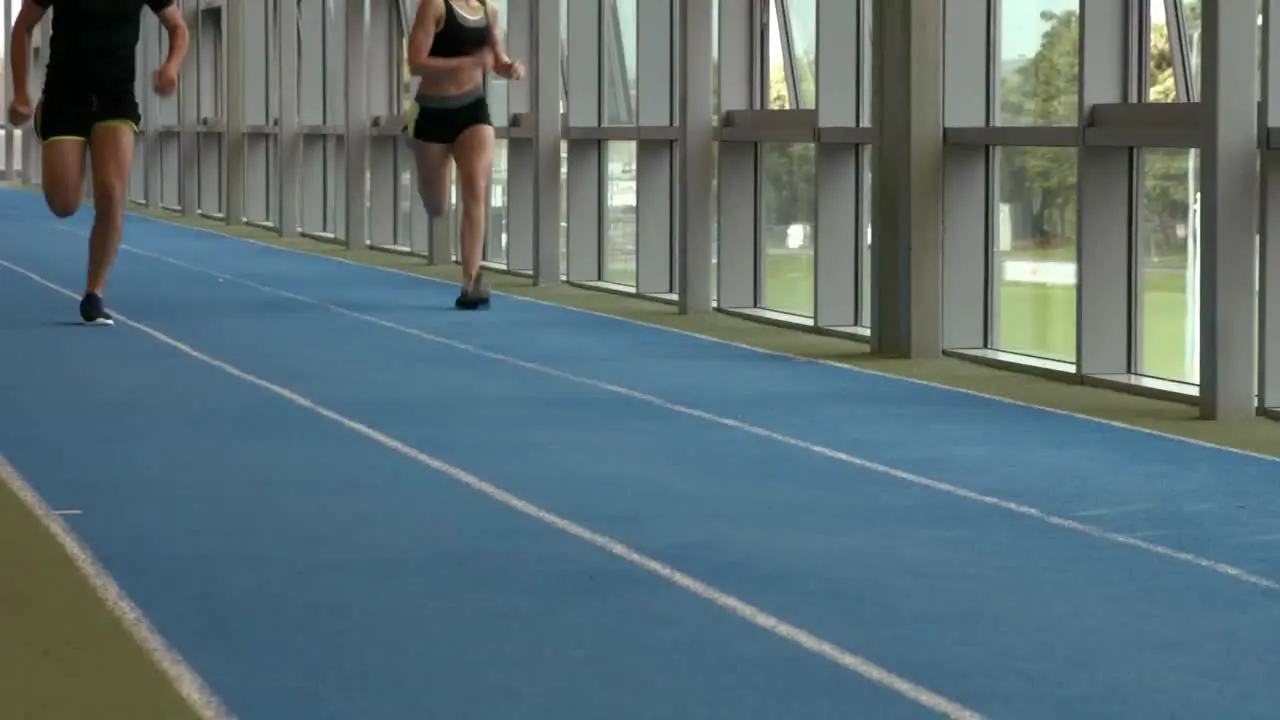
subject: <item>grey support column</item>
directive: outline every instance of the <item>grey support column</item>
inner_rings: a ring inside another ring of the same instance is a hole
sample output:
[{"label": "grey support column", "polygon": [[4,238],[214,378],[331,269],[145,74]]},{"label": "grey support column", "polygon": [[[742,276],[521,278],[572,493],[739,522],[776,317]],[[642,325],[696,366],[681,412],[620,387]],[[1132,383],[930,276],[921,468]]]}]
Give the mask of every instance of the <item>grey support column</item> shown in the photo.
[{"label": "grey support column", "polygon": [[[990,148],[982,145],[954,144],[944,150],[944,191],[943,348],[955,350],[981,349],[987,347],[987,308],[998,309],[988,293],[988,185]],[[988,0],[948,0],[945,9],[945,124],[949,127],[981,127],[989,124],[991,114],[988,99],[989,35]],[[999,327],[994,317],[989,325]]]},{"label": "grey support column", "polygon": [[368,201],[369,179],[368,175],[371,128],[369,108],[368,74],[369,0],[346,0],[345,45],[346,50],[345,95],[345,187],[344,238],[349,249],[362,249],[368,246]]},{"label": "grey support column", "polygon": [[[1131,225],[1130,216],[1133,151],[1129,148],[1083,145],[1078,152],[1078,245],[1077,360],[1080,373],[1087,375],[1117,375],[1131,372],[1129,314]],[[1080,101],[1079,122],[1087,128],[1095,104],[1128,101],[1127,42],[1132,25],[1128,5],[1110,0],[1081,0],[1081,28],[1079,44]],[[1140,327],[1131,337],[1141,337]]]},{"label": "grey support column", "polygon": [[[711,42],[715,28],[712,0],[681,0],[678,4],[680,90],[678,103],[679,141],[679,172],[678,189],[682,204],[679,214],[678,247],[678,293],[679,311],[684,314],[710,312],[713,306],[711,281],[713,268],[712,225],[713,199],[711,195],[714,134],[712,107],[712,73]],[[728,36],[744,28],[731,26],[727,31],[721,24],[721,91],[723,99],[726,56],[726,47],[742,49]],[[720,0],[722,24],[727,5],[732,10],[742,10],[749,5],[745,0]],[[720,177],[721,209],[726,206],[723,163]],[[742,70],[750,76],[749,50],[732,59],[741,60],[744,54],[749,62]],[[740,92],[730,96],[740,102],[747,100]],[[720,288],[724,287],[725,270],[722,263]],[[740,205],[755,205],[739,197],[736,202]],[[749,87],[749,82],[739,84],[739,90]],[[749,35],[743,33],[746,44],[750,46]],[[754,198],[753,186],[747,197]]]},{"label": "grey support column", "polygon": [[[636,291],[643,294],[664,294],[672,291],[673,179],[673,144],[668,140],[646,139],[643,129],[636,144]],[[640,0],[636,5],[636,48],[637,124],[641,127],[667,127],[672,124],[674,31],[672,0]]]},{"label": "grey support column", "polygon": [[872,352],[901,357],[926,358],[940,355],[942,349],[943,57],[944,4],[934,0],[898,0],[877,5],[874,14],[873,45],[874,102],[876,142],[874,159],[876,232],[871,253],[874,273],[872,339]]},{"label": "grey support column", "polygon": [[533,276],[536,285],[553,285],[561,282],[560,230],[561,156],[562,122],[560,109],[561,87],[559,0],[533,0],[533,41],[534,55],[532,64],[534,137],[534,237]]},{"label": "grey support column", "polygon": [[[740,142],[720,142],[716,148],[718,163],[716,178],[718,230],[716,266],[718,306],[722,308],[751,308],[756,305],[758,186],[756,172],[757,149],[755,144]],[[718,29],[713,26],[712,31],[719,33],[718,83],[720,116],[727,111],[755,109],[759,91],[755,72],[757,44],[752,40],[759,35],[755,0],[719,0]],[[685,81],[681,93],[682,101],[695,105],[681,110],[702,113],[704,91],[691,89],[689,80],[709,61],[709,46],[703,35],[693,35],[691,29],[684,25],[691,47],[683,49]],[[707,130],[705,124],[711,120],[709,103],[706,121],[699,115],[681,115],[682,134]],[[680,188],[684,200],[683,217],[694,211],[689,192],[699,192],[697,188]]]},{"label": "grey support column", "polygon": [[[597,139],[570,139],[568,143],[567,174],[567,226],[568,238],[567,277],[572,282],[588,282],[601,280],[601,207],[602,203],[601,152],[603,142]],[[569,59],[567,74],[567,107],[568,123],[571,128],[596,127],[600,125],[600,42],[601,0],[568,0],[567,54]]]},{"label": "grey support column", "polygon": [[245,32],[246,12],[244,0],[230,0],[222,8],[225,25],[224,59],[226,76],[225,146],[227,155],[225,163],[226,204],[225,211],[226,222],[232,226],[244,223],[246,154],[245,129]]},{"label": "grey support column", "polygon": [[200,80],[199,49],[197,45],[200,0],[179,0],[183,15],[191,34],[191,46],[185,59],[178,93],[179,157],[178,167],[179,177],[179,202],[184,216],[193,217],[198,213],[199,195],[198,137]]},{"label": "grey support column", "polygon": [[[1260,285],[1260,340],[1263,348],[1260,354],[1259,383],[1260,404],[1268,408],[1280,408],[1280,152],[1268,148],[1263,151],[1261,160]],[[1280,0],[1263,0],[1264,29],[1262,55],[1263,61],[1263,136],[1268,137],[1270,127],[1280,124]]]},{"label": "grey support column", "polygon": [[[9,124],[6,111],[6,116],[0,119],[0,124],[4,129],[3,147],[0,147],[4,160],[1,177],[6,180],[12,180],[18,177],[16,170],[18,165],[14,139],[16,128]],[[4,1],[2,11],[4,28],[13,28],[13,3],[9,0]],[[11,83],[0,82],[0,107],[8,109],[10,102],[10,91]],[[9,58],[9,47],[10,31],[0,31],[0,57]]]},{"label": "grey support column", "polygon": [[[526,134],[525,128],[511,128],[512,136],[508,143],[507,253],[508,269],[517,272],[531,272],[534,266],[536,181],[535,144]],[[525,62],[527,74],[524,81],[501,83],[507,88],[507,112],[512,116],[524,114],[526,118],[532,119],[532,92],[537,66],[533,41],[536,0],[506,0],[507,49],[510,56]]]},{"label": "grey support column", "polygon": [[277,174],[279,185],[277,196],[277,215],[280,234],[287,236],[296,235],[299,225],[299,172],[301,157],[301,137],[299,132],[298,75],[298,7],[296,2],[280,2],[277,22],[279,70],[278,77],[279,106],[277,151],[279,166]]},{"label": "grey support column", "polygon": [[1254,83],[1242,80],[1254,76],[1256,65],[1256,4],[1225,1],[1205,3],[1203,10],[1203,93],[1208,125],[1203,154],[1201,216],[1202,246],[1201,303],[1201,416],[1206,419],[1233,419],[1254,416],[1256,409],[1255,384],[1256,272],[1255,242],[1257,190],[1257,110]]},{"label": "grey support column", "polygon": [[[851,327],[856,325],[857,285],[853,280],[857,274],[857,255],[861,233],[858,229],[858,146],[854,144],[818,143],[815,148],[816,210],[814,261],[815,271],[815,324],[821,327]],[[851,79],[850,68],[858,68],[860,56],[859,27],[860,3],[853,0],[829,0],[817,3],[817,68],[816,89],[818,127],[852,127],[858,124],[859,83]]]},{"label": "grey support column", "polygon": [[161,100],[155,93],[152,87],[151,77],[162,61],[160,57],[160,37],[161,25],[148,10],[142,24],[139,46],[142,61],[138,69],[138,78],[141,91],[142,118],[141,137],[142,151],[143,199],[150,210],[158,210],[160,206],[160,186],[161,146],[159,128],[159,107]]}]

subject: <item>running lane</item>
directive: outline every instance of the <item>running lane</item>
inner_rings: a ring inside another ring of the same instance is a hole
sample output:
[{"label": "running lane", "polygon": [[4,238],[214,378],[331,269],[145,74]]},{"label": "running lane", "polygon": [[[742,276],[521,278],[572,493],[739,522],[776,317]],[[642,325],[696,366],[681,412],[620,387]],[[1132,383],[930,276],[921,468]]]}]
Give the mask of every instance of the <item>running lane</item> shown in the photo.
[{"label": "running lane", "polygon": [[[424,338],[135,253],[125,256],[111,296],[116,309],[217,357],[289,388],[635,547],[950,697],[996,717],[1265,716],[1275,704],[1276,594],[1189,564],[1041,522],[619,393]],[[1273,463],[910,383],[788,360],[569,311],[499,297],[491,314],[446,312],[453,287],[279,251],[147,221],[132,220],[129,243],[143,251],[330,302],[354,311],[577,376],[605,380],[726,418],[734,418],[917,473],[1031,504],[1053,512],[1094,512],[1095,518],[1121,517],[1132,495],[1200,554],[1231,547],[1277,518],[1262,481]],[[69,287],[77,285],[81,240],[67,231],[42,243],[12,242],[0,257]],[[1106,446],[1158,442],[1199,459],[1159,486],[1142,472],[1143,462]],[[1022,425],[1005,443],[1052,429],[1057,437],[1035,437],[1040,447],[1061,446],[1038,462],[991,440],[976,448],[953,442],[989,422],[995,430]],[[1221,523],[1207,510],[1198,524],[1168,484],[1193,489],[1204,504],[1235,503],[1252,525]],[[1257,544],[1229,559],[1262,574],[1275,558]],[[963,406],[949,428],[932,421],[950,402]],[[860,699],[831,706],[889,718]],[[1060,475],[1063,462],[1090,476]]]}]

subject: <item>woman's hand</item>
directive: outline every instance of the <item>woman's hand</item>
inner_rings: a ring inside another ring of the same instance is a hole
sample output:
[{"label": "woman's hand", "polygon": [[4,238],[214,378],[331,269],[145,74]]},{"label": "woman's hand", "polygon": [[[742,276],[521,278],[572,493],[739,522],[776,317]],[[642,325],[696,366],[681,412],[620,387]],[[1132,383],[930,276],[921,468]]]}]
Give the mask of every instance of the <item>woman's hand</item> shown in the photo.
[{"label": "woman's hand", "polygon": [[525,72],[522,62],[512,60],[504,57],[500,59],[495,63],[494,70],[498,75],[507,79],[517,81],[523,79]]}]

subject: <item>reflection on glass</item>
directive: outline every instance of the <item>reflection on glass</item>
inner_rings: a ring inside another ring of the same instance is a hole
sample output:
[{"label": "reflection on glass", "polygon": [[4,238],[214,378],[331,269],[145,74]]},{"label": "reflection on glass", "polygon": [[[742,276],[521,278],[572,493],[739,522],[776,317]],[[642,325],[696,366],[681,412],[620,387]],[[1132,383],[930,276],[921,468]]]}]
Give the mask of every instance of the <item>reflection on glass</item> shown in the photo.
[{"label": "reflection on glass", "polygon": [[1178,23],[1167,16],[1166,3],[1162,0],[1150,2],[1150,10],[1147,100],[1151,102],[1168,102],[1189,101],[1178,93],[1174,58],[1178,56],[1187,58],[1192,74],[1190,84],[1198,93],[1199,85],[1201,46],[1201,3],[1197,0],[1182,0],[1178,3],[1182,16],[1184,34],[1177,33]]},{"label": "reflection on glass", "polygon": [[1198,382],[1198,298],[1196,293],[1199,264],[1198,151],[1178,149],[1142,150],[1143,181],[1136,261],[1137,373],[1183,382]]},{"label": "reflection on glass", "polygon": [[562,278],[566,278],[568,247],[568,223],[567,191],[568,141],[560,140],[560,156],[559,175],[560,179],[559,198],[559,273]]},{"label": "reflection on glass", "polygon": [[485,255],[487,261],[505,265],[507,261],[507,229],[508,213],[507,208],[508,140],[499,139],[495,141],[491,189],[490,219],[487,228]]},{"label": "reflection on glass", "polygon": [[713,28],[711,46],[712,70],[712,105],[713,123],[719,125],[720,107],[719,76],[719,0],[712,0]]},{"label": "reflection on glass", "polygon": [[1077,154],[1074,148],[1007,147],[998,149],[998,202],[992,230],[991,345],[998,350],[1074,362],[1076,357],[1077,251]]},{"label": "reflection on glass", "polygon": [[611,141],[606,143],[607,165],[605,195],[606,199],[602,241],[601,266],[602,279],[607,282],[636,286],[636,260],[637,234],[636,211],[636,161],[637,143],[633,141]]},{"label": "reflection on glass", "polygon": [[604,126],[631,125],[636,123],[636,93],[637,37],[636,0],[605,0],[602,4],[601,62],[603,96],[601,100],[601,121]]},{"label": "reflection on glass", "polygon": [[871,262],[871,246],[873,234],[872,192],[873,184],[873,149],[868,146],[862,152],[863,173],[862,232],[858,239],[859,245],[857,260],[858,274],[858,314],[857,325],[870,328],[872,321],[872,300],[873,278]]},{"label": "reflection on glass", "polygon": [[999,81],[999,103],[998,124],[1023,126],[1076,125],[1078,113],[1079,0],[996,0],[999,5],[999,36],[997,74]]},{"label": "reflection on glass", "polygon": [[[783,4],[785,10],[790,42],[793,72],[795,73],[799,107],[803,109],[816,109],[817,0],[785,0]],[[849,28],[851,34],[856,32],[856,28]]]},{"label": "reflection on glass", "polygon": [[759,251],[761,255],[760,305],[767,309],[812,317],[814,310],[814,257],[813,234],[816,211],[814,190],[815,174],[813,160],[815,147],[811,144],[763,143],[760,147],[761,161],[762,203],[759,236]]},{"label": "reflection on glass", "polygon": [[[719,256],[719,210],[718,160],[719,142],[712,142],[712,149],[713,155],[711,167],[711,174],[712,180],[710,197],[712,205],[710,214],[712,230],[712,260],[711,295],[713,303],[718,302]],[[673,256],[678,258],[678,247]]]}]

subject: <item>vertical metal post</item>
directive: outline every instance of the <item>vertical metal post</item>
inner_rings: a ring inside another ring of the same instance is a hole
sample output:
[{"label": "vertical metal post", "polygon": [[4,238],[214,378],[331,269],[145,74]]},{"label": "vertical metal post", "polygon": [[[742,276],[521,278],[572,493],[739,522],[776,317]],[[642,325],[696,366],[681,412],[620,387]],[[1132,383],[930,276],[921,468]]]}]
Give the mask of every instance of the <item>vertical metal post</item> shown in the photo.
[{"label": "vertical metal post", "polygon": [[682,0],[679,4],[679,71],[681,78],[678,104],[679,130],[679,195],[683,201],[679,214],[678,251],[678,307],[681,314],[704,313],[712,310],[712,172],[714,133],[712,109],[712,38],[715,31],[712,0]]},{"label": "vertical metal post", "polygon": [[[861,233],[858,229],[858,203],[850,201],[858,195],[858,146],[850,144],[818,143],[815,148],[815,185],[816,193],[814,253],[815,290],[814,303],[815,324],[821,327],[850,327],[857,324],[857,285],[852,279],[857,276],[857,258]],[[816,99],[818,128],[857,126],[859,83],[850,80],[850,68],[858,67],[861,49],[859,38],[859,3],[852,0],[817,3],[817,56]]]},{"label": "vertical metal post", "polygon": [[225,219],[230,226],[244,223],[246,150],[245,141],[245,48],[244,37],[246,0],[227,0],[223,7],[224,19],[224,58],[226,78],[225,146],[226,150],[225,171],[226,196]]},{"label": "vertical metal post", "polygon": [[185,59],[179,89],[179,145],[180,203],[184,217],[193,217],[198,213],[199,197],[198,139],[200,76],[199,50],[194,46],[198,39],[199,0],[179,0],[185,21],[190,29],[193,47]]},{"label": "vertical metal post", "polygon": [[[15,155],[15,146],[14,137],[17,129],[8,123],[7,112],[5,117],[0,119],[0,124],[4,129],[3,148],[0,149],[3,153],[4,162],[2,170],[4,180],[11,180],[17,178],[17,159]],[[3,15],[4,24],[0,34],[0,57],[9,58],[9,42],[10,34],[9,29],[13,27],[13,0],[4,0]],[[10,83],[0,83],[0,107],[8,108],[10,101]]]},{"label": "vertical metal post", "polygon": [[299,131],[299,85],[298,4],[293,1],[280,2],[278,19],[279,79],[279,115],[276,119],[279,129],[277,149],[279,164],[278,177],[279,183],[277,216],[279,220],[279,232],[286,236],[296,235],[299,227],[299,171],[301,155],[301,137]]},{"label": "vertical metal post", "polygon": [[1203,419],[1237,419],[1256,414],[1255,377],[1256,286],[1257,272],[1255,245],[1257,186],[1257,108],[1254,83],[1240,80],[1253,77],[1256,70],[1256,4],[1224,1],[1205,3],[1203,10],[1204,68],[1204,103],[1208,120],[1202,175],[1201,374],[1200,410]]},{"label": "vertical metal post", "polygon": [[873,37],[874,108],[876,133],[874,210],[877,230],[871,253],[875,276],[872,351],[899,357],[924,358],[940,355],[942,347],[943,119],[943,47],[944,6],[936,0],[902,0],[875,7]]},{"label": "vertical metal post", "polygon": [[561,87],[559,0],[533,0],[533,46],[534,50],[533,73],[533,113],[535,127],[534,148],[534,251],[533,276],[536,285],[554,285],[561,281],[560,231],[561,155],[562,124],[560,107]]},{"label": "vertical metal post", "polygon": [[368,202],[369,180],[368,176],[371,127],[369,108],[368,75],[369,0],[347,0],[346,30],[345,137],[346,168],[345,199],[346,205],[344,233],[348,249],[365,248],[368,244]]}]

